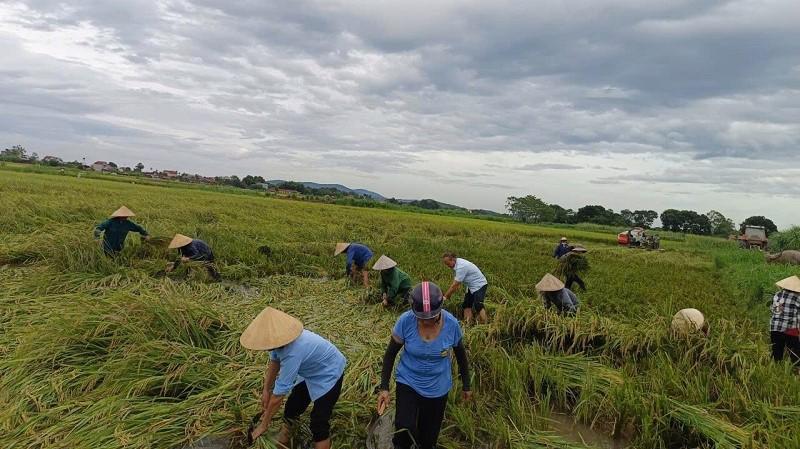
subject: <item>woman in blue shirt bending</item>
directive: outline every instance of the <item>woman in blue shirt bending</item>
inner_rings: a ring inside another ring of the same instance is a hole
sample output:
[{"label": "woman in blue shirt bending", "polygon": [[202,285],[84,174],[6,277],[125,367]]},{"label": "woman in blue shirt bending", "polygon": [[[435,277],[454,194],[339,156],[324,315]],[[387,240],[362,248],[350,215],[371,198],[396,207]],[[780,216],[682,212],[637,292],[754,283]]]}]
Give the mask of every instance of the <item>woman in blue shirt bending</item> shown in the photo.
[{"label": "woman in blue shirt bending", "polygon": [[322,337],[303,328],[303,324],[295,318],[274,308],[267,307],[250,324],[239,339],[242,346],[251,350],[270,350],[270,362],[266,371],[262,399],[263,410],[260,422],[250,435],[253,441],[266,431],[272,419],[288,394],[284,414],[284,423],[277,439],[281,447],[289,447],[291,428],[310,404],[314,403],[310,418],[310,427],[315,449],[330,449],[330,419],[341,392],[346,359],[334,345]]},{"label": "woman in blue shirt bending", "polygon": [[396,323],[384,357],[378,399],[378,413],[383,414],[390,402],[389,382],[395,359],[400,349],[404,348],[396,373],[396,397],[394,449],[434,449],[437,443],[449,392],[452,386],[451,361],[453,353],[458,363],[462,384],[462,396],[464,400],[472,399],[468,361],[458,320],[447,311],[442,310],[443,296],[439,286],[428,281],[415,286],[411,294],[411,310],[402,314]]}]

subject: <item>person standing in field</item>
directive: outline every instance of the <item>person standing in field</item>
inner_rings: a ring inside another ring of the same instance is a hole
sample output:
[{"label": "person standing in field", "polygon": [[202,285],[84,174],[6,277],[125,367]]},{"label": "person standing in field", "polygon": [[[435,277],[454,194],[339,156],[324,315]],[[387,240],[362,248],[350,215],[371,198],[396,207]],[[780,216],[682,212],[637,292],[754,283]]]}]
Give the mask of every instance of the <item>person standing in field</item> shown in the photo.
[{"label": "person standing in field", "polygon": [[547,273],[536,286],[536,289],[542,298],[545,308],[555,307],[560,315],[574,315],[577,311],[579,307],[579,301],[576,295],[569,289],[557,278],[551,274]]},{"label": "person standing in field", "polygon": [[268,428],[273,416],[277,413],[285,399],[284,421],[277,438],[280,447],[289,447],[291,433],[299,418],[313,401],[313,407],[310,417],[310,427],[315,449],[327,449],[331,448],[330,429],[330,419],[341,392],[345,367],[347,362],[344,356],[331,342],[312,332],[304,329],[301,320],[271,307],[267,307],[251,322],[240,337],[240,344],[247,349],[270,352],[270,361],[266,370],[262,395],[262,414],[258,425],[249,433],[253,441],[261,436]]},{"label": "person standing in field", "polygon": [[790,361],[796,365],[800,365],[800,339],[798,329],[800,325],[800,278],[793,276],[775,283],[781,290],[774,295],[771,309],[772,313],[770,324],[770,336],[773,360],[778,361],[782,360],[787,349]]},{"label": "person standing in field", "polygon": [[580,246],[570,247],[570,251],[558,258],[559,262],[558,272],[565,277],[565,287],[571,290],[574,283],[578,284],[582,291],[586,291],[586,286],[583,280],[580,278],[579,273],[587,271],[589,268],[588,260],[583,256],[587,251],[584,247]]},{"label": "person standing in field", "polygon": [[679,311],[675,314],[671,323],[671,328],[674,334],[679,335],[684,335],[692,333],[700,332],[704,335],[707,336],[709,332],[709,324],[702,313],[698,309],[688,308]]},{"label": "person standing in field", "polygon": [[150,239],[148,232],[142,227],[128,218],[136,216],[131,210],[124,206],[122,206],[113,213],[110,218],[104,221],[95,227],[94,234],[94,239],[99,240],[103,234],[102,247],[105,253],[112,256],[117,254],[122,251],[127,236],[129,232],[137,232],[146,240]]},{"label": "person standing in field", "polygon": [[359,283],[359,275],[364,287],[369,287],[369,273],[366,266],[373,254],[367,246],[360,243],[337,243],[335,248],[334,257],[346,251],[346,275],[350,277],[354,283]]},{"label": "person standing in field", "polygon": [[464,300],[462,304],[465,322],[469,324],[472,320],[474,315],[477,315],[477,321],[481,323],[486,323],[488,319],[484,306],[484,302],[488,287],[488,281],[478,267],[474,264],[466,259],[458,258],[456,254],[452,252],[445,252],[442,257],[443,263],[450,268],[454,270],[455,274],[453,282],[444,295],[445,300],[449,299],[454,292],[463,284],[466,290]]},{"label": "person standing in field", "polygon": [[408,302],[410,292],[412,287],[411,280],[408,274],[397,268],[397,263],[386,255],[382,255],[371,269],[380,271],[381,279],[382,303],[385,308],[393,304],[396,297],[402,298],[404,302]]},{"label": "person standing in field", "polygon": [[219,281],[221,277],[214,264],[214,256],[212,251],[208,245],[203,241],[198,239],[193,239],[187,236],[180,234],[176,234],[169,245],[169,249],[177,249],[180,254],[179,258],[168,266],[166,271],[170,272],[177,268],[181,262],[195,261],[203,263],[210,277],[216,281]]},{"label": "person standing in field", "polygon": [[557,259],[561,258],[561,257],[569,252],[573,248],[569,245],[567,237],[562,237],[559,243],[556,247],[554,251],[553,257]]},{"label": "person standing in field", "polygon": [[458,320],[448,312],[442,309],[444,295],[435,283],[423,282],[414,287],[411,294],[411,309],[400,316],[395,325],[383,360],[377,405],[378,414],[382,416],[390,403],[390,391],[389,384],[396,357],[401,348],[404,350],[395,374],[396,384],[395,433],[393,439],[394,449],[436,449],[449,393],[452,387],[452,357],[456,358],[462,383],[462,400],[470,400],[472,396],[468,360]]}]

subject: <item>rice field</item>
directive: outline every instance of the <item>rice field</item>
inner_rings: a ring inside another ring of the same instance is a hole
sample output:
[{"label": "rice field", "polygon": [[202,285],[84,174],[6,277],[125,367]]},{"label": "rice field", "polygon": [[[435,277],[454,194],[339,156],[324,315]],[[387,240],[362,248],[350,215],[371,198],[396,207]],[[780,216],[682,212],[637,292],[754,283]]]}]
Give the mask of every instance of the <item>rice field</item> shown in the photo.
[{"label": "rice field", "polygon": [[[564,229],[270,199],[259,196],[0,170],[0,448],[179,448],[207,437],[223,437],[242,448],[249,419],[259,411],[260,389],[268,355],[246,351],[238,345],[238,334],[268,304],[298,316],[308,328],[332,340],[348,358],[344,391],[333,418],[334,447],[363,448],[373,411],[382,355],[400,308],[384,311],[378,293],[349,285],[343,273],[344,259],[331,257],[336,241],[360,241],[396,260],[414,280],[429,279],[447,287],[453,274],[439,261],[442,251],[451,250],[479,265],[491,283],[487,300],[491,322],[464,330],[474,374],[475,400],[464,404],[452,393],[440,443],[443,448],[754,448],[795,449],[800,446],[800,379],[788,364],[773,364],[769,358],[768,321],[772,282],[799,271],[791,266],[766,265],[761,254],[740,250],[727,241],[693,237],[663,240],[664,252],[649,252],[616,247],[614,233],[576,227]],[[108,259],[92,237],[92,228],[123,203],[137,213],[135,220],[156,237],[169,237],[178,232],[206,240],[214,250],[224,282],[210,283],[204,271],[189,264],[166,276],[162,269],[175,256],[160,245],[144,243],[132,234],[120,259]],[[590,249],[591,270],[584,277],[589,291],[579,294],[583,306],[576,317],[562,317],[544,309],[532,288],[544,273],[557,269],[551,251],[562,234]],[[710,337],[675,338],[668,333],[671,316],[683,307],[700,308],[711,322]],[[608,439],[586,441],[554,424],[565,415]],[[269,438],[261,438],[256,447],[273,448]],[[264,244],[272,249],[268,256],[258,251]],[[458,300],[447,305],[455,313]]]}]

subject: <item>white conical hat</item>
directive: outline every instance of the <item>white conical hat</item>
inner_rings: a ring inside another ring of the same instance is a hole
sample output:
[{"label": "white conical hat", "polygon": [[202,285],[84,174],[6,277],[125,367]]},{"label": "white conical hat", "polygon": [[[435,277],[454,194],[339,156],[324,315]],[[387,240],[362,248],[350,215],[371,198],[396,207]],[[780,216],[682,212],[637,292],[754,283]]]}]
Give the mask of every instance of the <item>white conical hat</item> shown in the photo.
[{"label": "white conical hat", "polygon": [[373,270],[383,270],[391,268],[397,266],[397,263],[393,260],[385,255],[381,255],[381,256],[372,267]]},{"label": "white conical hat", "polygon": [[110,217],[111,218],[132,217],[136,214],[125,206],[122,206],[114,212],[112,214]]},{"label": "white conical hat", "polygon": [[175,234],[175,235],[169,245],[169,249],[175,249],[183,247],[191,243],[193,239],[187,236],[180,234]]},{"label": "white conical hat", "polygon": [[704,315],[699,310],[691,308],[681,310],[674,315],[671,325],[672,330],[679,333],[688,333],[698,331],[704,328],[705,320]]},{"label": "white conical hat", "polygon": [[776,287],[777,286],[782,289],[800,293],[800,278],[797,276],[792,276],[782,280],[776,283]]},{"label": "white conical hat", "polygon": [[566,287],[565,286],[564,283],[550,273],[546,273],[539,283],[536,284],[536,290],[540,292],[545,292],[558,291]]},{"label": "white conical hat", "polygon": [[336,256],[340,254],[346,250],[350,245],[350,243],[337,243],[335,249],[334,256]]},{"label": "white conical hat", "polygon": [[303,325],[301,321],[281,311],[268,306],[261,312],[256,317],[248,326],[242,334],[240,338],[240,344],[247,349],[258,350],[272,350],[286,345],[297,339],[301,334],[303,330]]}]

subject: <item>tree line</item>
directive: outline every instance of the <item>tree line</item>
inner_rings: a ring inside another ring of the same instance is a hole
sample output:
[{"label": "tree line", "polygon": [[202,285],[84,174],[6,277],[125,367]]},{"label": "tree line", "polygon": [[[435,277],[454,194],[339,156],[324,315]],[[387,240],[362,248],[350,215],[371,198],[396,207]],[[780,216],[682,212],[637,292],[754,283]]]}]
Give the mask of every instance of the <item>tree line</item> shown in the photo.
[{"label": "tree line", "polygon": [[[521,197],[511,196],[507,198],[506,207],[511,217],[525,223],[559,223],[566,224],[589,223],[612,226],[652,228],[656,219],[661,219],[662,230],[701,235],[728,236],[737,232],[735,222],[714,209],[704,214],[689,210],[667,209],[660,214],[653,210],[636,210],[624,209],[618,212],[599,205],[586,205],[576,210],[564,208],[557,204],[550,204],[532,194]],[[743,232],[746,226],[763,226],[768,234],[777,232],[777,226],[769,219],[763,216],[751,216],[740,224],[738,231]]]}]

